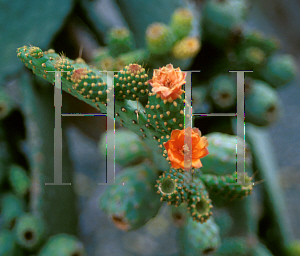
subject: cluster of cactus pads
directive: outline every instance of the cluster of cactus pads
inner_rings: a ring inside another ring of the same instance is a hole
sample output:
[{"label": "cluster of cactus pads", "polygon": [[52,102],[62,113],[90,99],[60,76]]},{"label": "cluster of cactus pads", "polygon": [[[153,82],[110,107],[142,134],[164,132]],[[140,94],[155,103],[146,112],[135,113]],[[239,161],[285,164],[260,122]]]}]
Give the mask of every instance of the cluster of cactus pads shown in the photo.
[{"label": "cluster of cactus pads", "polygon": [[[264,36],[259,31],[247,31],[242,25],[248,8],[246,2],[230,0],[222,1],[212,0],[204,2],[201,15],[201,30],[198,36],[190,36],[194,26],[195,18],[191,10],[184,8],[177,9],[173,14],[168,24],[155,22],[145,29],[146,47],[137,49],[133,33],[127,28],[112,28],[107,35],[107,46],[99,48],[90,65],[80,58],[72,60],[52,49],[46,51],[34,46],[24,46],[17,49],[17,56],[35,74],[53,84],[55,80],[55,71],[61,71],[62,89],[103,113],[107,110],[107,95],[111,91],[107,71],[117,70],[114,75],[114,96],[115,120],[127,129],[118,129],[116,133],[115,159],[110,159],[124,168],[115,181],[118,185],[110,185],[100,198],[100,207],[111,219],[117,228],[128,231],[140,228],[157,215],[162,203],[166,202],[170,207],[175,225],[180,226],[180,248],[183,255],[204,255],[213,251],[218,255],[273,255],[258,241],[254,247],[246,239],[240,238],[224,239],[221,246],[222,224],[212,217],[214,204],[222,198],[229,201],[241,199],[251,194],[254,186],[251,174],[253,169],[250,148],[246,143],[245,174],[246,185],[241,183],[241,177],[237,177],[236,168],[236,158],[244,159],[244,151],[236,150],[236,136],[218,132],[213,132],[203,136],[199,130],[193,128],[193,160],[189,169],[183,168],[182,159],[188,149],[180,136],[186,132],[184,120],[185,94],[185,74],[183,70],[206,58],[205,53],[212,50],[217,53],[211,59],[216,60],[206,73],[206,68],[211,64],[203,66],[203,79],[193,80],[193,113],[224,112],[236,112],[236,82],[227,70],[254,70],[245,81],[245,120],[258,126],[266,126],[277,120],[281,110],[280,100],[275,89],[288,83],[295,75],[295,61],[290,55],[278,54],[279,44],[275,39]],[[73,256],[84,256],[85,252],[82,243],[71,235],[59,234],[47,240],[47,229],[42,217],[30,211],[28,205],[31,181],[29,172],[20,166],[8,165],[0,169],[0,182],[7,192],[1,198],[1,208],[0,255],[24,255],[29,252],[42,256],[52,255]],[[0,120],[10,111],[11,105],[5,93],[0,92]],[[104,135],[99,143],[100,151],[105,154],[106,140]],[[1,159],[0,164],[6,163],[4,155],[0,154]],[[0,139],[5,137],[0,129]],[[147,68],[153,70],[153,74],[147,72]],[[108,152],[108,156],[113,156],[114,152]],[[112,135],[115,131],[106,131]]]}]

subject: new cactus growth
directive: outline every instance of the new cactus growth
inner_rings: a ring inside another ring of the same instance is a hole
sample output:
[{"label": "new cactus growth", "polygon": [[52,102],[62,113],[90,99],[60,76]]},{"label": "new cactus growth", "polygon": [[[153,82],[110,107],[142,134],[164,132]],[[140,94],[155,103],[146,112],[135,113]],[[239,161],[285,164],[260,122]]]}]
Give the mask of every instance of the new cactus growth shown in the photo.
[{"label": "new cactus growth", "polygon": [[170,25],[170,26],[177,38],[177,40],[183,39],[184,37],[188,36],[191,31],[193,27],[193,16],[192,11],[186,8],[178,8],[173,14],[171,18]]}]

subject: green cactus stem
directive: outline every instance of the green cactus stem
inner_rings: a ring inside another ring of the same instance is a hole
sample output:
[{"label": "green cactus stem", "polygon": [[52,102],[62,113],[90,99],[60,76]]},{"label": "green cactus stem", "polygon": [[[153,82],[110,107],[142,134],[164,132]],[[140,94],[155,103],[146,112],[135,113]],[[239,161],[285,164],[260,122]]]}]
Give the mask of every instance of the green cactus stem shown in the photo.
[{"label": "green cactus stem", "polygon": [[170,27],[173,31],[177,38],[177,40],[180,40],[189,35],[193,27],[193,21],[194,17],[193,16],[192,11],[187,8],[177,8],[172,15],[170,23]]},{"label": "green cactus stem", "polygon": [[257,80],[253,80],[251,84],[251,90],[249,94],[245,98],[245,121],[250,122],[258,126],[266,126],[271,124],[275,122],[282,114],[282,107],[283,107],[277,92],[268,84],[262,81]]},{"label": "green cactus stem", "polygon": [[24,248],[31,250],[35,249],[40,245],[44,238],[45,232],[45,224],[43,220],[41,218],[37,217],[30,213],[28,213],[23,215],[18,218],[15,228],[16,237],[17,239],[17,243]]},{"label": "green cactus stem", "polygon": [[28,175],[24,169],[20,166],[16,165],[12,165],[9,170],[9,181],[11,186],[16,194],[22,197],[24,197],[29,191],[31,183],[30,184],[30,179]]},{"label": "green cactus stem", "polygon": [[48,256],[52,255],[67,256],[86,256],[86,253],[83,244],[74,236],[73,236],[66,234],[60,234],[50,237],[50,238],[38,254],[38,256]]},{"label": "green cactus stem", "polygon": [[[244,177],[238,173],[238,177],[235,171],[232,175],[216,176],[207,174],[200,177],[200,178],[204,183],[209,191],[216,193],[225,197],[230,200],[239,199],[241,199],[246,196],[250,195],[253,189],[253,187],[251,179],[246,173],[245,178],[245,183],[247,183],[250,185],[243,185],[240,180]],[[236,179],[238,180],[238,184],[241,183],[240,185],[231,185],[227,183],[236,183]]]},{"label": "green cactus stem", "polygon": [[159,180],[157,180],[157,185],[154,186],[158,188],[157,193],[161,196],[160,201],[167,201],[169,205],[174,204],[179,205],[187,199],[187,194],[184,188],[184,177],[183,173],[180,169],[176,170],[177,169],[172,169],[168,172],[166,172],[159,176]]},{"label": "green cactus stem", "polygon": [[106,154],[106,147],[107,137],[113,136],[114,132],[113,130],[107,131],[107,135],[103,134],[100,140],[99,145],[100,152],[102,153],[103,157],[110,156],[112,158],[107,157],[107,161],[114,161],[121,166],[124,167],[131,165],[134,165],[144,160],[144,156],[151,157],[152,155],[150,150],[147,146],[136,133],[126,129],[118,129],[115,134],[115,156],[113,151]]},{"label": "green cactus stem", "polygon": [[187,221],[186,225],[179,229],[178,239],[179,243],[180,251],[180,255],[188,256],[201,255],[205,255],[211,253],[215,251],[220,247],[221,241],[219,234],[219,228],[212,217],[205,223],[198,223],[189,218]]},{"label": "green cactus stem", "polygon": [[116,179],[115,183],[124,183],[124,185],[109,186],[100,198],[100,207],[109,217],[113,222],[117,228],[128,231],[137,229],[144,225],[152,218],[156,216],[161,205],[159,202],[159,198],[154,187],[155,183],[156,173],[152,166],[148,163],[144,162],[144,163],[134,166],[127,167],[120,173]]},{"label": "green cactus stem", "polygon": [[[242,138],[218,132],[216,132],[205,135],[209,143],[208,149],[209,153],[206,157],[201,160],[203,167],[201,167],[201,172],[204,174],[210,174],[219,175],[232,174],[236,169],[236,164],[237,158],[243,162],[244,160],[244,148],[238,148],[236,152],[237,139],[240,143],[245,144]],[[252,156],[249,145],[247,143],[245,146],[245,169],[247,172],[251,172],[252,162]]]},{"label": "green cactus stem", "polygon": [[187,182],[191,184],[186,185],[186,190],[188,193],[187,204],[187,208],[191,216],[194,221],[202,223],[207,221],[210,217],[212,215],[211,208],[213,208],[212,203],[211,205],[212,200],[211,200],[203,182],[200,179],[196,178],[191,182]]},{"label": "green cactus stem", "polygon": [[113,28],[109,31],[107,36],[109,53],[112,57],[116,57],[121,54],[124,53],[128,52],[134,49],[135,48],[135,44],[134,40],[133,35],[130,30],[124,27],[120,27],[118,28]]}]

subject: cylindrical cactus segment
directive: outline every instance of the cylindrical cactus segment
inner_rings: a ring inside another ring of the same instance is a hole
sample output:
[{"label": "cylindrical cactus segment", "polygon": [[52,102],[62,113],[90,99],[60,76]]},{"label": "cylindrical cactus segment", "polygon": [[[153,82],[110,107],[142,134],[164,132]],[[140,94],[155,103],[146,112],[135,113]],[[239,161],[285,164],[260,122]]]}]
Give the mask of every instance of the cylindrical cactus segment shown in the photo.
[{"label": "cylindrical cactus segment", "polygon": [[[253,184],[251,176],[250,178],[246,173],[244,176],[240,176],[239,172],[237,177],[236,172],[235,172],[231,175],[227,175],[217,176],[208,174],[206,175],[202,175],[200,178],[204,183],[209,191],[217,193],[219,195],[221,195],[230,200],[239,199],[241,199],[246,196],[250,195],[253,189]],[[247,184],[242,183],[242,180],[245,176],[245,183]],[[238,183],[236,183],[236,178],[238,181]]]},{"label": "cylindrical cactus segment", "polygon": [[257,80],[253,80],[253,82],[251,85],[251,92],[245,98],[245,121],[250,122],[256,125],[260,126],[264,126],[269,125],[275,122],[279,118],[282,113],[282,104],[279,97],[277,92],[268,84],[262,81]]},{"label": "cylindrical cactus segment", "polygon": [[127,53],[121,54],[116,58],[116,67],[118,70],[122,70],[125,66],[130,64],[133,63],[142,65],[146,65],[150,56],[150,54],[148,50],[146,49],[139,49],[137,50],[131,51]]},{"label": "cylindrical cactus segment", "polygon": [[100,207],[111,219],[117,228],[127,231],[138,229],[144,225],[157,214],[161,204],[158,195],[156,194],[155,183],[156,173],[152,166],[145,162],[141,164],[125,168],[116,179],[116,184],[120,183],[125,185],[109,186],[100,198]]},{"label": "cylindrical cactus segment", "polygon": [[129,64],[128,66],[124,66],[126,67],[116,75],[114,77],[115,94],[115,98],[118,99],[136,100],[143,96],[147,95],[148,93],[148,76],[146,73],[144,68],[143,68],[138,64]]},{"label": "cylindrical cactus segment", "polygon": [[193,27],[193,15],[192,11],[186,8],[177,8],[171,17],[170,26],[176,36],[177,40],[179,40],[189,35]]},{"label": "cylindrical cactus segment", "polygon": [[74,236],[66,234],[60,234],[50,237],[50,238],[40,251],[38,255],[39,256],[48,256],[52,255],[67,256],[86,256],[86,253],[83,244]]},{"label": "cylindrical cactus segment", "polygon": [[172,53],[176,59],[187,59],[192,58],[196,56],[200,50],[201,45],[200,40],[196,37],[185,37],[174,45],[172,49]]},{"label": "cylindrical cactus segment", "polygon": [[108,33],[108,45],[109,51],[112,57],[116,57],[121,54],[124,53],[128,52],[134,49],[135,48],[135,44],[134,39],[132,34],[128,29],[124,27],[119,27],[121,28],[112,28]]},{"label": "cylindrical cactus segment", "polygon": [[30,179],[28,175],[24,169],[20,166],[14,164],[14,165],[11,166],[9,170],[9,181],[11,186],[16,194],[20,196],[24,196],[29,192],[30,184],[31,184]]},{"label": "cylindrical cactus segment", "polygon": [[212,214],[211,209],[213,207],[211,203],[212,201],[209,197],[208,193],[203,182],[199,179],[195,178],[193,182],[192,182],[187,186],[188,196],[188,206],[187,208],[190,213],[190,214],[194,221],[201,222],[201,223],[205,222],[209,219]]},{"label": "cylindrical cactus segment", "polygon": [[45,232],[45,226],[44,222],[41,218],[37,217],[36,217],[30,213],[27,213],[18,218],[15,228],[16,235],[17,241],[18,244],[23,247],[30,250],[36,249],[40,244],[44,238]]},{"label": "cylindrical cactus segment", "polygon": [[237,89],[236,83],[233,78],[229,75],[217,75],[219,76],[213,78],[210,83],[210,95],[215,106],[220,109],[227,109],[235,105],[236,105]]},{"label": "cylindrical cactus segment", "polygon": [[160,201],[167,201],[170,206],[172,204],[179,205],[187,199],[187,194],[185,190],[184,189],[184,177],[183,173],[175,169],[171,169],[169,173],[167,172],[162,174],[157,181],[157,185],[154,185],[158,188],[157,192],[161,197]]},{"label": "cylindrical cactus segment", "polygon": [[291,55],[287,54],[284,54],[280,55],[275,55],[270,57],[267,62],[266,66],[260,71],[261,75],[269,84],[275,88],[277,88],[286,84],[292,80],[295,76],[297,72],[297,66],[295,58]]},{"label": "cylindrical cactus segment", "polygon": [[244,162],[244,153],[245,155],[245,167],[246,171],[251,171],[252,161],[252,156],[249,145],[245,143],[245,150],[243,145],[243,147],[237,147],[237,143],[244,145],[244,140],[240,137],[235,136],[222,133],[215,132],[205,135],[209,143],[208,150],[209,154],[201,160],[203,167],[201,167],[201,172],[204,174],[210,174],[219,175],[232,174],[236,170],[236,166],[237,160]]},{"label": "cylindrical cactus segment", "polygon": [[209,255],[220,247],[221,243],[221,239],[219,235],[219,228],[212,217],[204,223],[200,223],[193,221],[190,217],[187,221],[186,225],[179,230],[178,239],[179,243],[179,247],[182,254],[181,255],[189,256],[202,255]]},{"label": "cylindrical cactus segment", "polygon": [[157,55],[161,55],[166,54],[170,52],[171,48],[175,41],[175,37],[173,33],[168,26],[162,23],[153,23],[147,28],[146,33],[146,39],[147,47],[150,53]]}]

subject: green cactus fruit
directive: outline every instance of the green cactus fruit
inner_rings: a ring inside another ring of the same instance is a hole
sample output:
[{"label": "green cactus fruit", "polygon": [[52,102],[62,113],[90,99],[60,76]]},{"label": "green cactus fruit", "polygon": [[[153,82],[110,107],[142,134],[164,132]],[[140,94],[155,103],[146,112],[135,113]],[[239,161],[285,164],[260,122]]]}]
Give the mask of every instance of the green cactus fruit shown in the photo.
[{"label": "green cactus fruit", "polygon": [[244,19],[248,8],[246,1],[226,0],[222,1],[216,0],[210,0],[205,2],[202,8],[202,26],[203,36],[204,40],[209,40],[213,44],[217,46],[223,47],[225,42],[229,40],[230,35],[235,28],[240,26]]},{"label": "green cactus fruit", "polygon": [[253,80],[250,93],[245,98],[245,121],[250,122],[258,126],[266,126],[271,124],[277,120],[282,114],[282,104],[279,97],[277,92],[268,84],[262,81],[257,80]]},{"label": "green cactus fruit", "polygon": [[170,52],[171,48],[175,41],[175,37],[173,33],[170,28],[166,25],[162,23],[154,23],[149,26],[148,27],[146,31],[146,42],[149,52],[155,55],[162,55],[166,54]]},{"label": "green cactus fruit", "polygon": [[[237,157],[240,161],[244,161],[244,147],[236,149],[237,141],[244,145],[244,141],[241,137],[237,137],[234,135],[230,135],[222,133],[215,132],[205,135],[209,143],[208,149],[209,153],[207,156],[201,159],[202,164],[201,171],[204,174],[212,174],[219,175],[232,174],[236,169]],[[245,169],[247,172],[251,172],[252,160],[252,156],[250,151],[250,147],[245,142]]]},{"label": "green cactus fruit", "polygon": [[16,254],[17,252],[17,246],[16,242],[15,237],[12,231],[4,229],[3,228],[0,232],[0,256],[13,256],[18,255],[20,254]]},{"label": "green cactus fruit", "polygon": [[244,35],[243,41],[240,43],[245,47],[256,47],[262,50],[266,55],[267,56],[269,56],[276,51],[280,49],[280,42],[277,38],[268,36],[266,36],[260,31],[255,30],[253,31],[245,32]]},{"label": "green cactus fruit", "polygon": [[4,118],[10,114],[14,106],[13,102],[6,90],[5,88],[0,86],[0,120],[4,119]]},{"label": "green cactus fruit", "polygon": [[157,185],[154,186],[158,188],[157,193],[161,196],[160,201],[167,201],[169,206],[170,205],[172,204],[179,205],[187,199],[187,194],[185,190],[184,189],[184,178],[183,172],[179,169],[173,169],[173,168],[168,172],[164,172],[160,177],[159,175],[159,180],[157,180]]},{"label": "green cactus fruit", "polygon": [[124,53],[128,52],[134,49],[135,48],[135,44],[134,40],[133,35],[130,30],[124,27],[120,27],[118,28],[113,28],[109,31],[107,36],[108,42],[108,46],[110,54],[112,57],[116,57],[121,54]]},{"label": "green cactus fruit", "polygon": [[129,64],[128,66],[124,66],[126,67],[116,75],[114,77],[115,94],[115,98],[118,99],[136,100],[143,96],[147,95],[148,93],[148,76],[146,73],[144,68],[137,64]]},{"label": "green cactus fruit", "polygon": [[186,59],[193,58],[197,55],[200,50],[201,45],[200,40],[196,37],[185,37],[179,41],[173,46],[172,51],[173,56],[178,59]]},{"label": "green cactus fruit", "polygon": [[16,224],[14,228],[16,235],[17,243],[24,248],[31,250],[35,249],[40,245],[44,238],[45,232],[45,226],[44,222],[41,218],[37,217],[30,213],[26,213],[18,218]]},{"label": "green cactus fruit", "polygon": [[[252,177],[249,177],[245,172],[244,176],[238,173],[238,177],[235,172],[231,175],[227,174],[227,175],[218,176],[206,174],[207,175],[202,175],[200,178],[204,183],[208,190],[217,194],[223,196],[231,201],[232,200],[237,199],[241,199],[246,196],[250,195],[252,193],[253,187]],[[242,183],[242,180],[245,176],[245,184]]]},{"label": "green cactus fruit", "polygon": [[171,205],[170,207],[171,215],[173,222],[174,223],[176,227],[183,227],[187,222],[189,218],[190,220],[190,216],[187,209],[187,202],[182,202],[179,206],[177,205]]},{"label": "green cactus fruit", "polygon": [[198,223],[194,221],[190,218],[187,221],[186,225],[179,230],[178,239],[180,251],[180,255],[189,256],[202,255],[206,255],[217,250],[220,247],[221,241],[219,234],[219,228],[212,217],[205,223]]},{"label": "green cactus fruit", "polygon": [[124,185],[120,185],[110,186],[102,195],[100,199],[100,207],[112,220],[116,227],[126,231],[138,229],[144,225],[152,218],[156,216],[161,205],[158,195],[157,195],[155,186],[156,173],[152,166],[146,163],[143,163],[138,165],[127,167],[120,173],[116,179],[115,183],[124,183]]},{"label": "green cactus fruit", "polygon": [[214,255],[217,256],[229,256],[227,255],[234,256],[248,256],[249,248],[246,239],[242,237],[229,237],[231,238],[226,238],[223,240],[221,245]]},{"label": "green cactus fruit", "polygon": [[117,70],[122,70],[125,66],[130,64],[133,63],[137,64],[144,65],[148,62],[150,55],[149,51],[146,49],[139,49],[137,50],[131,51],[127,53],[121,54],[116,58],[116,66]]},{"label": "green cactus fruit", "polygon": [[60,234],[50,237],[50,238],[41,250],[38,255],[39,256],[48,256],[52,255],[63,256],[86,256],[86,253],[83,244],[74,236],[66,234]]},{"label": "green cactus fruit", "polygon": [[269,58],[265,67],[262,71],[261,69],[260,75],[264,78],[265,81],[275,88],[277,88],[286,84],[292,80],[295,76],[297,72],[297,66],[295,58],[291,55],[287,54],[283,54],[279,55],[275,55]]},{"label": "green cactus fruit", "polygon": [[170,27],[174,33],[178,41],[189,35],[191,31],[193,28],[193,15],[192,11],[187,8],[179,8],[175,10],[175,11],[172,15],[170,23]]},{"label": "green cactus fruit", "polygon": [[239,53],[238,58],[239,66],[244,70],[257,70],[261,68],[262,68],[266,61],[266,56],[264,52],[264,51],[257,47],[251,46],[252,47],[248,47]]},{"label": "green cactus fruit", "polygon": [[300,255],[300,240],[293,240],[292,242],[288,244],[286,249],[287,255],[288,256],[296,256]]},{"label": "green cactus fruit", "polygon": [[237,90],[236,81],[235,82],[231,75],[217,75],[219,76],[215,77],[211,80],[209,89],[210,91],[210,96],[212,100],[212,101],[217,108],[218,109],[223,109],[225,110],[236,105]]},{"label": "green cactus fruit", "polygon": [[14,165],[11,166],[9,170],[9,180],[10,184],[14,191],[17,195],[22,197],[26,195],[29,191],[30,187],[30,179],[28,175],[24,169],[20,166],[14,164]]},{"label": "green cactus fruit", "polygon": [[24,213],[26,208],[26,204],[24,200],[11,193],[5,193],[1,199],[1,227],[11,229],[14,227],[17,219],[20,216]]},{"label": "green cactus fruit", "polygon": [[[123,167],[136,164],[142,161],[145,156],[151,157],[151,153],[145,142],[143,142],[137,134],[129,130],[125,129],[118,129],[115,133],[115,156],[113,152],[108,152],[107,157],[108,155],[108,161],[114,161],[118,164]],[[106,145],[107,137],[112,137],[115,131],[111,130],[108,130],[107,135],[103,134],[100,141],[99,146],[100,151],[104,158],[106,155]]]},{"label": "green cactus fruit", "polygon": [[201,223],[205,222],[209,219],[212,214],[211,209],[213,207],[211,203],[212,201],[209,197],[209,195],[206,189],[204,184],[199,178],[195,178],[192,182],[187,182],[186,189],[188,193],[187,204],[187,208],[193,220],[197,222],[201,222]]}]

